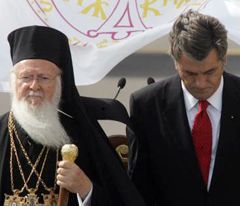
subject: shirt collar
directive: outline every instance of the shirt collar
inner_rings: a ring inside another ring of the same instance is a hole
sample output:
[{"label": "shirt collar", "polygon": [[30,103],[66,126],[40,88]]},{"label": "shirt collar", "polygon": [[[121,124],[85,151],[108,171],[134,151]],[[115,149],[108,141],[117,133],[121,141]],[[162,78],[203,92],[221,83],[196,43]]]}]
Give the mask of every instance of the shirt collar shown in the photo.
[{"label": "shirt collar", "polygon": [[[207,100],[213,107],[219,111],[221,111],[222,103],[222,99],[223,83],[223,77],[222,75],[221,80],[218,89],[216,90],[212,96],[207,99]],[[198,103],[198,99],[197,99],[191,95],[189,91],[186,88],[182,80],[181,81],[181,85],[183,92],[184,99],[185,103],[186,110],[189,111]]]}]

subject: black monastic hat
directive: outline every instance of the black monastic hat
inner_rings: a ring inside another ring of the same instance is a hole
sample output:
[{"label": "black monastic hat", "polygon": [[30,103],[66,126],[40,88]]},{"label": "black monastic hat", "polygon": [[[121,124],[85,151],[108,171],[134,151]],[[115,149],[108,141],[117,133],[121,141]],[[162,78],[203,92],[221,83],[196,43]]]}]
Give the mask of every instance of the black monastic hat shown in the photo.
[{"label": "black monastic hat", "polygon": [[[42,59],[47,60],[57,65],[61,69],[62,73],[62,96],[60,104],[60,108],[64,110],[65,112],[71,108],[70,105],[72,102],[73,98],[78,98],[79,96],[75,85],[73,69],[70,49],[68,39],[65,34],[55,29],[50,27],[40,26],[30,26],[19,28],[13,31],[8,35],[8,39],[10,47],[12,61],[14,65],[22,60],[31,59]],[[73,113],[72,111],[68,111],[68,112]]]},{"label": "black monastic hat", "polygon": [[12,61],[14,65],[20,61],[27,59],[43,59],[48,60],[52,62],[61,68],[64,67],[62,60],[64,56],[68,56],[67,51],[68,53],[68,38],[61,32],[55,29],[49,27],[39,26],[30,26],[26,27],[22,27],[11,32],[8,36],[8,40],[10,45]]}]

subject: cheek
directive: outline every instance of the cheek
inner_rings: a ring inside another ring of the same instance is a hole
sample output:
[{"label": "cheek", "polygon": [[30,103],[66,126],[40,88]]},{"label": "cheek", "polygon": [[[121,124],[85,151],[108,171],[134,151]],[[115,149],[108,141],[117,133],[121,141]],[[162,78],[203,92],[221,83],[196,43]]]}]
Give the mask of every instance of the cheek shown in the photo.
[{"label": "cheek", "polygon": [[16,95],[17,99],[20,100],[26,96],[28,92],[28,90],[26,86],[22,85],[20,85],[16,84],[16,89],[15,87]]},{"label": "cheek", "polygon": [[194,81],[194,76],[190,76],[184,73],[180,72],[178,73],[180,77],[184,82],[189,84],[190,83]]},{"label": "cheek", "polygon": [[48,86],[50,87],[46,87],[44,90],[44,93],[47,99],[51,100],[53,98],[55,91],[55,87],[53,86]]},{"label": "cheek", "polygon": [[189,87],[187,88],[194,86],[194,85],[196,81],[194,77],[184,76],[182,79],[186,87]]},{"label": "cheek", "polygon": [[221,78],[221,76],[217,76],[217,75],[209,79],[209,83],[213,86],[217,86],[216,87],[220,84]]}]

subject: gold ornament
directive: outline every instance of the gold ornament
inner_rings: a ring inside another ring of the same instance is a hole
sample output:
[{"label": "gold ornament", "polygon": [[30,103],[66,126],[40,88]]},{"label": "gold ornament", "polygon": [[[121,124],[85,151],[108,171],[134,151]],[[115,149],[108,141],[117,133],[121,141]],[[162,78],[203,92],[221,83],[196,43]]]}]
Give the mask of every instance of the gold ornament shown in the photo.
[{"label": "gold ornament", "polygon": [[66,161],[74,162],[78,155],[78,149],[76,145],[72,144],[66,144],[62,147],[61,152],[63,160],[68,160]]},{"label": "gold ornament", "polygon": [[14,194],[15,195],[9,195],[5,194],[5,197],[4,206],[23,206],[23,205],[25,201],[24,202],[24,197],[20,197],[16,191]]},{"label": "gold ornament", "polygon": [[[56,171],[55,174],[54,187],[52,188],[47,187],[42,178],[43,169],[44,169],[47,157],[48,157],[49,148],[43,147],[35,163],[33,164],[30,159],[18,136],[16,128],[14,124],[12,112],[10,112],[8,126],[10,137],[10,167],[11,187],[13,195],[3,194],[5,195],[4,206],[56,206],[57,204],[58,195],[53,192],[56,190]],[[15,142],[14,141],[14,134],[19,143],[21,151],[22,151],[26,159],[28,164],[32,169],[27,179],[25,177],[18,155]],[[24,185],[20,190],[14,188],[13,167],[13,154],[15,155],[17,163]],[[49,192],[49,194],[42,194],[43,198],[43,204],[39,203],[39,198],[36,193],[38,190],[40,182],[41,182],[45,190]],[[33,174],[34,173],[38,179],[35,188],[28,188],[28,182]],[[39,173],[37,170],[37,166],[40,160],[43,155],[44,151],[46,151],[43,161],[42,166]],[[29,193],[24,197],[20,195],[25,189]],[[58,155],[58,151],[56,151],[56,169],[57,167]]]}]

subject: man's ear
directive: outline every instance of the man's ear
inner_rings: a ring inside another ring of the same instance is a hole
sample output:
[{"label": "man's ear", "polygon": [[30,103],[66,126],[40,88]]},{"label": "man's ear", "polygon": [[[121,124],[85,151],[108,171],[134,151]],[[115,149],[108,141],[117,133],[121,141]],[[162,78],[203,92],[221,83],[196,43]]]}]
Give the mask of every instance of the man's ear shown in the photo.
[{"label": "man's ear", "polygon": [[175,60],[174,59],[175,70],[179,71],[178,70],[179,66],[177,61]]},{"label": "man's ear", "polygon": [[227,65],[227,57],[226,54],[223,60],[224,66]]}]

